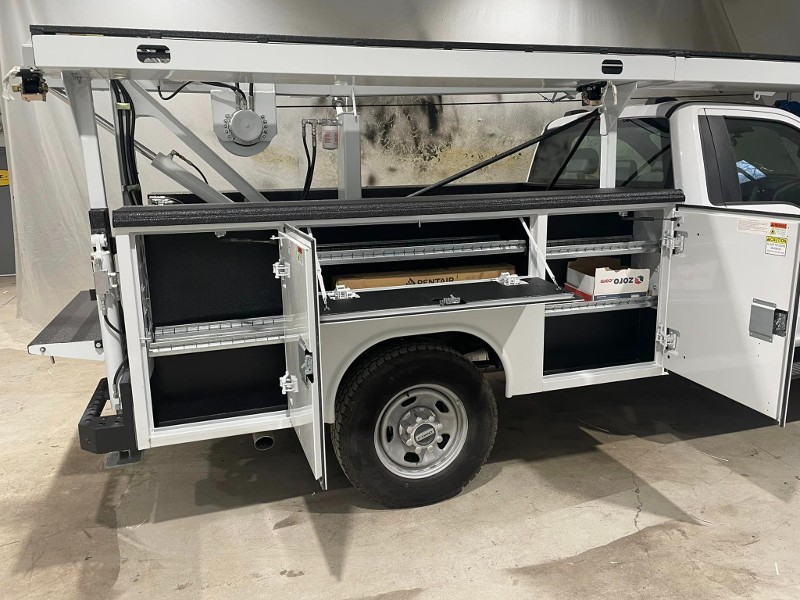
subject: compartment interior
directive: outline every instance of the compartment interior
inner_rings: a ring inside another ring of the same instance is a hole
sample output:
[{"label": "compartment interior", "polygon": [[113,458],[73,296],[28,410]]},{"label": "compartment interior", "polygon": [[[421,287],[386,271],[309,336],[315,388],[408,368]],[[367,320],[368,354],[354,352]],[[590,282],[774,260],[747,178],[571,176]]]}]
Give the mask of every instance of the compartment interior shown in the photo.
[{"label": "compartment interior", "polygon": [[279,379],[285,372],[284,345],[279,344],[264,346],[158,357],[154,358],[154,368],[150,383],[154,422],[157,427],[275,411],[286,409],[286,399],[279,387]]},{"label": "compartment interior", "polygon": [[174,234],[145,236],[145,250],[151,307],[154,325],[159,326],[260,317],[282,314],[281,286],[272,271],[272,266],[278,259],[277,241],[269,239],[277,232],[269,231],[233,232],[220,237],[213,233]]},{"label": "compartment interior", "polygon": [[655,339],[657,319],[657,311],[653,308],[639,308],[641,309],[577,313],[550,317],[545,320],[544,375],[654,361],[655,356]]},{"label": "compartment interior", "polygon": [[[431,223],[391,224],[360,226],[315,228],[313,232],[320,250],[360,249],[365,248],[397,248],[416,245],[517,240],[527,241],[526,233],[517,219],[500,219],[498,220],[437,222]],[[398,273],[410,271],[445,269],[466,266],[478,266],[511,264],[518,275],[528,275],[528,256],[526,251],[511,253],[481,254],[405,260],[354,262],[346,264],[323,264],[323,276],[326,287],[332,288],[337,277],[343,275],[355,275],[367,273]]]}]

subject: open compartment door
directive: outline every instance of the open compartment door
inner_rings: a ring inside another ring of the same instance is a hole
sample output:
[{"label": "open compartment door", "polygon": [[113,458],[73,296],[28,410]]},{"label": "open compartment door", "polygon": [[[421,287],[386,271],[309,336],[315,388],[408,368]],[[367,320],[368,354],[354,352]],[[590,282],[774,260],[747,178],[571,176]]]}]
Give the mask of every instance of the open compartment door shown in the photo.
[{"label": "open compartment door", "polygon": [[288,398],[288,413],[315,477],[323,488],[327,488],[324,427],[322,408],[322,397],[319,340],[319,321],[318,298],[316,286],[316,252],[314,239],[293,227],[286,225],[279,233],[279,262],[273,266],[275,274],[281,281],[284,317],[285,351],[287,372],[281,380],[281,385]]},{"label": "open compartment door", "polygon": [[797,320],[800,222],[797,218],[731,210],[682,207],[675,213],[680,217],[675,230],[682,247],[671,259],[666,308],[666,328],[660,328],[659,336],[664,352],[664,365],[666,369],[734,400],[785,424],[794,348],[794,333]]}]

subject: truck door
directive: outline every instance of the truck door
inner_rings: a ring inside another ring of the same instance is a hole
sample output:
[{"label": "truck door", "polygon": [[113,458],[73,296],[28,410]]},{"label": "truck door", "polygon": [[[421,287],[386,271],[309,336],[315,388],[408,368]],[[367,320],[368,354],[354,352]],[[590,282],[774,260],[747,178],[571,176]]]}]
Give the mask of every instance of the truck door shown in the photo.
[{"label": "truck door", "polygon": [[316,279],[316,253],[314,238],[286,224],[279,233],[279,262],[274,265],[275,276],[281,279],[284,320],[286,373],[281,380],[282,389],[287,398],[289,416],[315,477],[320,483],[323,489],[327,488],[325,456],[325,447],[319,343],[319,315]]},{"label": "truck door", "polygon": [[665,368],[785,424],[794,348],[793,333],[797,322],[800,231],[800,218],[735,210],[685,206],[677,210],[676,239],[683,242],[670,260],[665,319],[666,327],[660,328],[658,338],[662,345]]}]

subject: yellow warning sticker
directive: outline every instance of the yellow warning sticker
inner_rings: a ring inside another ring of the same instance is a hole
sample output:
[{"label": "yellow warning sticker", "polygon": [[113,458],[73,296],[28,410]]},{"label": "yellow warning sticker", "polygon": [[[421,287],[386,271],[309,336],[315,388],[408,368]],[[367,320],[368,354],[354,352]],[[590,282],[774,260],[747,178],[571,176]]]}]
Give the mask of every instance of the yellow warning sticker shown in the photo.
[{"label": "yellow warning sticker", "polygon": [[766,254],[777,256],[786,256],[787,252],[788,241],[786,237],[770,236],[766,236]]},{"label": "yellow warning sticker", "polygon": [[9,174],[8,170],[0,170],[0,187],[8,186],[10,185],[10,181]]}]

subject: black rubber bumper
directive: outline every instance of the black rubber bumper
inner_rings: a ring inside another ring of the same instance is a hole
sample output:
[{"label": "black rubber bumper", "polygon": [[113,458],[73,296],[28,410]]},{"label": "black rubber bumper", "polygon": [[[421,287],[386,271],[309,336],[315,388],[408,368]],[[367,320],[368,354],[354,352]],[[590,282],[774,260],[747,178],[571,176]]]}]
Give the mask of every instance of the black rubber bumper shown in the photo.
[{"label": "black rubber bumper", "polygon": [[81,449],[97,454],[104,454],[117,451],[124,452],[137,450],[133,412],[131,387],[126,373],[120,380],[120,391],[122,407],[121,414],[101,415],[110,398],[108,382],[106,378],[101,379],[79,423],[78,428]]}]

